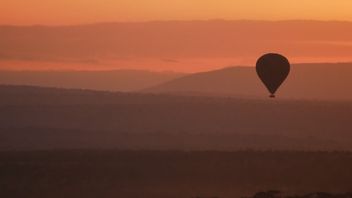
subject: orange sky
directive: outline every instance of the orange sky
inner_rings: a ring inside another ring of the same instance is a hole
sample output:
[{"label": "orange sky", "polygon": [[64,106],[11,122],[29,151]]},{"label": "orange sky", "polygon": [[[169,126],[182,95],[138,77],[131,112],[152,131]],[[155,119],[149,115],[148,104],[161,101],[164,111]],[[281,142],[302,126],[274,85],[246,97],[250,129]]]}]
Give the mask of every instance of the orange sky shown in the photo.
[{"label": "orange sky", "polygon": [[339,20],[352,20],[352,0],[248,0],[154,0],[49,0],[45,1],[41,0],[1,0],[0,13],[0,24],[15,24],[20,25],[43,24],[50,25],[90,23],[112,21],[137,21],[160,20],[189,20],[222,19],[249,19],[272,20],[295,19]]},{"label": "orange sky", "polygon": [[[257,58],[265,52],[278,52],[288,56],[292,62],[352,62],[352,47],[351,43],[352,23],[342,23],[336,21],[352,21],[352,0],[190,0],[5,0],[0,0],[0,25],[62,25],[89,24],[103,22],[114,22],[165,21],[152,23],[131,23],[110,25],[106,24],[95,26],[73,26],[68,28],[50,29],[40,28],[14,29],[0,28],[0,69],[17,69],[21,70],[36,69],[134,69],[167,70],[189,72],[210,70],[231,65],[254,65]],[[237,19],[262,20],[254,22],[229,22]],[[286,21],[293,19],[307,20],[303,22]],[[311,21],[312,25],[308,20],[319,20],[324,22]],[[230,21],[214,20],[210,19],[224,19]],[[265,21],[283,21],[268,23]]]}]

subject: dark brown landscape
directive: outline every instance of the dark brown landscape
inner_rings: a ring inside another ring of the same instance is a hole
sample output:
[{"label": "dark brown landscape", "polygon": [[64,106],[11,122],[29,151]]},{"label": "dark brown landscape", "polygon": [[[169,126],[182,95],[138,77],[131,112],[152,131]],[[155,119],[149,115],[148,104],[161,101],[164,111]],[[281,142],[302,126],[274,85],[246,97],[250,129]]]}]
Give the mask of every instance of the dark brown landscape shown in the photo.
[{"label": "dark brown landscape", "polygon": [[291,195],[300,194],[308,194],[314,192],[328,192],[334,194],[351,192],[352,172],[351,174],[352,156],[350,152],[329,152],[257,151],[219,152],[210,151],[206,152],[158,151],[107,151],[87,150],[81,151],[76,150],[72,151],[10,152],[0,152],[0,166],[1,170],[0,185],[0,194],[4,197],[26,197],[30,198],[41,197],[66,198],[83,197],[120,197],[135,198],[139,197],[154,198],[180,198],[213,197],[249,197],[260,191],[279,190]]},{"label": "dark brown landscape", "polygon": [[351,102],[276,99],[276,100],[228,97],[182,96],[162,94],[130,93],[59,89],[24,86],[0,86],[0,167],[1,171],[0,184],[0,195],[7,197],[139,197],[236,197],[251,196],[260,191],[277,190],[292,194],[307,194],[315,192],[344,193],[352,191],[350,187],[352,150],[350,116],[352,112]]},{"label": "dark brown landscape", "polygon": [[352,102],[346,102],[287,100],[283,99],[273,100],[249,99],[229,97],[181,96],[154,94],[106,92],[92,91],[56,89],[20,86],[0,86],[0,123],[1,129],[0,148],[8,150],[59,149],[101,148],[108,149],[189,150],[226,150],[231,151],[240,149],[279,150],[351,150],[352,140],[350,117],[352,110]]}]

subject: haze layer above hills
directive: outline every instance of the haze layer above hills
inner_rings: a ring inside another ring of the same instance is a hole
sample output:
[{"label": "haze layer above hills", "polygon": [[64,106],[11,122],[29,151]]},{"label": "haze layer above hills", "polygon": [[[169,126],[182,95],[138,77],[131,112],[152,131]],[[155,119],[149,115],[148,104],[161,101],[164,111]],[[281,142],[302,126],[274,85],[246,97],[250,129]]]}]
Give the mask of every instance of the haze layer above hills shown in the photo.
[{"label": "haze layer above hills", "polygon": [[0,71],[0,84],[17,85],[31,85],[47,87],[69,88],[99,90],[112,91],[122,91],[126,92],[137,91],[161,84],[180,77],[186,74],[170,72],[157,72],[137,70],[115,70],[111,71]]},{"label": "haze layer above hills", "polygon": [[[165,93],[177,95],[194,95],[217,96],[233,96],[247,98],[266,98],[269,94],[257,76],[255,68],[251,67],[229,67],[224,69],[191,74],[186,74],[167,72],[154,72],[125,70],[113,71],[49,71],[24,71],[20,72],[12,71],[0,71],[0,84],[25,85],[33,85],[47,87],[75,88],[82,89],[88,89],[106,91],[140,92],[149,93]],[[277,94],[279,98],[294,99],[327,100],[352,100],[352,63],[340,63],[336,64],[320,63],[314,64],[293,64],[288,78],[279,90]]]},{"label": "haze layer above hills", "polygon": [[96,69],[135,69],[184,71],[191,72],[211,70],[230,65],[254,65],[259,56],[268,52],[279,52],[287,56],[293,62],[344,62],[351,61],[352,41],[352,22],[296,21],[280,21],[276,22],[264,21],[228,21],[214,20],[212,21],[176,21],[125,23],[107,23],[87,25],[67,26],[58,26],[54,27],[46,26],[0,26],[0,69],[7,69]]},{"label": "haze layer above hills", "polygon": [[15,149],[25,150],[42,149],[85,149],[108,148],[166,150],[170,149],[183,150],[236,150],[240,149],[309,150],[352,150],[352,139],[350,119],[352,112],[352,102],[323,102],[311,101],[265,100],[179,96],[165,95],[135,94],[70,90],[29,87],[0,86],[0,146],[2,150]]}]

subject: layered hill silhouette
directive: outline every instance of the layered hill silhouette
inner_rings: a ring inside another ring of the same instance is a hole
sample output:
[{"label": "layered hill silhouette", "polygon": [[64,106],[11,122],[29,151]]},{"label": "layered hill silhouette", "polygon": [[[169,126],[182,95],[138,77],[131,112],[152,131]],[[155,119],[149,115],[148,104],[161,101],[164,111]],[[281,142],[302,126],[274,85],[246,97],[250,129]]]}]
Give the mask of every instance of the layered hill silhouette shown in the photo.
[{"label": "layered hill silhouette", "polygon": [[158,94],[127,93],[60,89],[17,86],[0,86],[0,150],[67,149],[95,149],[100,148],[168,150],[237,150],[241,149],[308,150],[352,150],[350,116],[352,112],[352,102],[332,102],[277,100],[242,99],[236,98],[181,96]]},{"label": "layered hill silhouette", "polygon": [[[87,89],[102,91],[115,91],[130,92],[153,93],[164,93],[176,95],[230,96],[246,98],[267,98],[268,92],[258,77],[254,67],[228,67],[223,69],[190,74],[167,72],[158,72],[131,70],[101,71],[0,71],[0,84],[17,85],[31,85],[47,87]],[[327,100],[352,100],[352,82],[352,63],[310,63],[308,64],[293,64],[289,77],[280,88],[277,94],[279,98],[292,99]]]},{"label": "layered hill silhouette", "polygon": [[[258,77],[254,67],[231,67],[223,69],[184,76],[157,86],[144,90],[145,92],[162,93],[182,94],[191,95],[231,96],[248,97],[264,97],[268,96],[268,92]],[[299,99],[328,100],[352,100],[352,86],[352,63],[338,63],[334,64],[326,63],[296,64],[292,65],[290,76],[288,78],[278,91],[277,95],[282,98]]]},{"label": "layered hill silhouette", "polygon": [[65,88],[88,89],[94,90],[117,91],[122,91],[126,92],[137,91],[169,81],[185,75],[181,73],[167,72],[157,72],[138,70],[115,70],[113,71],[0,71],[0,84],[19,85],[26,85],[50,87]]}]

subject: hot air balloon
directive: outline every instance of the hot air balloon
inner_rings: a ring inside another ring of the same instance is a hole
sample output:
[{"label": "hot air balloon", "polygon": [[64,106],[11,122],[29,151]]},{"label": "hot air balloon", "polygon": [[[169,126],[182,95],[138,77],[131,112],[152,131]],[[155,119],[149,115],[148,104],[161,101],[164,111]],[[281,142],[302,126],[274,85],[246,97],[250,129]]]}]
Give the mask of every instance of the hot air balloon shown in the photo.
[{"label": "hot air balloon", "polygon": [[279,54],[271,53],[267,54],[266,54],[259,58],[256,64],[256,70],[259,77],[266,87],[271,94],[270,97],[274,98],[275,94],[278,89],[288,76],[290,72],[290,64],[287,58]]}]

